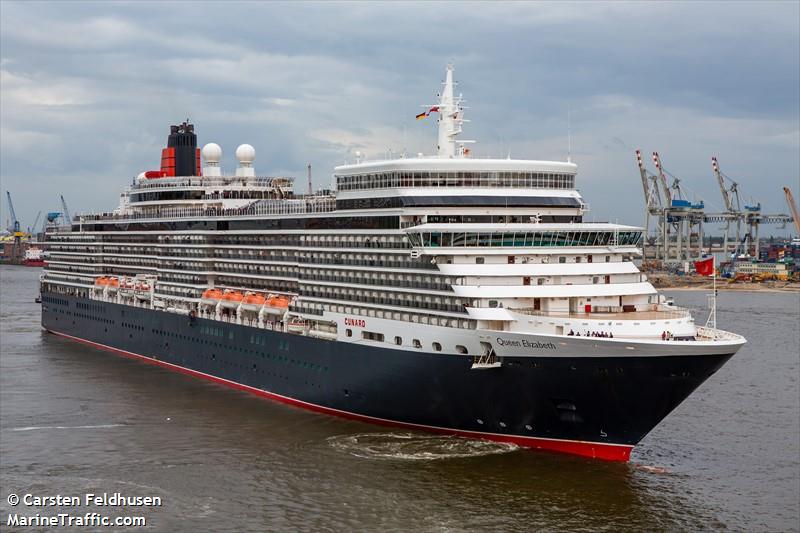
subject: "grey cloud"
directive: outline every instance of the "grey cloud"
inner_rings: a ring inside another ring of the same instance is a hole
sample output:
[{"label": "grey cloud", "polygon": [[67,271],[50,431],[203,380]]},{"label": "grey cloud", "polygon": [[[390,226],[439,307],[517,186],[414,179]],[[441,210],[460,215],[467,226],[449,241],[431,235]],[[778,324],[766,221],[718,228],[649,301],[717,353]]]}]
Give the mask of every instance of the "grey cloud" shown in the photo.
[{"label": "grey cloud", "polygon": [[615,217],[638,224],[642,213],[632,148],[657,149],[697,192],[713,202],[718,195],[707,167],[712,152],[745,189],[754,190],[771,210],[785,210],[779,186],[797,182],[800,155],[800,80],[800,3],[763,3],[417,3],[135,2],[121,3],[3,2],[0,6],[0,90],[0,173],[4,189],[11,189],[23,222],[64,193],[77,209],[109,209],[130,177],[157,164],[169,124],[190,117],[197,125],[201,142],[216,141],[226,150],[222,165],[231,170],[234,146],[245,141],[257,147],[257,167],[263,173],[291,173],[302,179],[307,161],[313,164],[316,183],[327,186],[332,168],[357,148],[377,157],[389,149],[430,152],[435,146],[434,123],[413,121],[420,104],[433,101],[446,61],[453,60],[469,106],[465,137],[478,139],[477,154],[562,159],[566,156],[566,113],[572,108],[574,159],[580,164],[580,184],[598,219]]}]

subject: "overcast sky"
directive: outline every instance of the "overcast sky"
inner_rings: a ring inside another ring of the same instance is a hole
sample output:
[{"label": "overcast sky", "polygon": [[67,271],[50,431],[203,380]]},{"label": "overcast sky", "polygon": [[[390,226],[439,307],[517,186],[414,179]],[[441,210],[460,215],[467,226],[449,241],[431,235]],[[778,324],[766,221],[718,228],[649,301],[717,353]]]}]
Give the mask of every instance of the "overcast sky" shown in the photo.
[{"label": "overcast sky", "polygon": [[[800,195],[800,2],[455,3],[93,2],[0,2],[0,176],[3,192],[10,189],[22,226],[31,225],[38,210],[57,210],[59,193],[65,195],[73,212],[113,209],[122,188],[140,171],[158,168],[169,125],[190,118],[202,144],[213,141],[223,146],[223,170],[233,171],[235,146],[246,142],[255,146],[258,175],[294,175],[304,185],[306,164],[312,163],[315,186],[328,185],[333,168],[358,150],[375,159],[389,150],[432,153],[436,146],[436,120],[414,121],[421,105],[434,102],[448,60],[455,63],[458,88],[468,101],[463,138],[476,139],[475,155],[564,160],[567,154],[567,113],[571,109],[573,159],[579,166],[578,185],[591,207],[590,219],[642,224],[643,198],[633,150],[659,151],[665,166],[712,210],[722,210],[722,200],[711,170],[710,157],[716,155],[724,172],[739,181],[745,200],[761,201],[766,212],[787,212],[781,186],[789,185]],[[4,197],[1,212],[4,227],[8,211]]]}]

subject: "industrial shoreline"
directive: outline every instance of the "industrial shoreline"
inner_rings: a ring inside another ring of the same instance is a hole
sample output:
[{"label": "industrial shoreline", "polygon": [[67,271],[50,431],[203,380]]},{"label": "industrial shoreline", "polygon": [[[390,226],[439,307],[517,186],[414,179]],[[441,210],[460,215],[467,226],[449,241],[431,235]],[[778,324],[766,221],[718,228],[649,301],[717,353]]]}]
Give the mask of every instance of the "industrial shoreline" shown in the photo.
[{"label": "industrial shoreline", "polygon": [[[709,291],[713,289],[713,282],[709,277],[693,276],[677,276],[669,274],[649,273],[648,278],[655,288],[662,289],[688,291]],[[726,291],[780,292],[800,292],[800,283],[787,281],[741,282],[730,282],[726,279],[718,279],[716,284],[717,290]]]}]

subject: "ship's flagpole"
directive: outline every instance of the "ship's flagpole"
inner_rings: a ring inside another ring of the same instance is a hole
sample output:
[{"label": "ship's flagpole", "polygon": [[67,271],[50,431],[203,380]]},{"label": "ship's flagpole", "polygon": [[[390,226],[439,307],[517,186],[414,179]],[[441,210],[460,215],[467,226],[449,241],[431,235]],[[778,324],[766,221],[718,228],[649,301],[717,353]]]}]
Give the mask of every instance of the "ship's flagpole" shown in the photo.
[{"label": "ship's flagpole", "polygon": [[706,326],[711,328],[716,329],[716,307],[717,299],[716,276],[716,257],[712,253],[712,293],[710,297],[710,311]]},{"label": "ship's flagpole", "polygon": [[716,276],[716,256],[712,253],[712,259],[713,295],[713,303],[712,314],[713,312],[712,328],[716,329],[717,326],[716,321],[716,309],[717,299]]}]

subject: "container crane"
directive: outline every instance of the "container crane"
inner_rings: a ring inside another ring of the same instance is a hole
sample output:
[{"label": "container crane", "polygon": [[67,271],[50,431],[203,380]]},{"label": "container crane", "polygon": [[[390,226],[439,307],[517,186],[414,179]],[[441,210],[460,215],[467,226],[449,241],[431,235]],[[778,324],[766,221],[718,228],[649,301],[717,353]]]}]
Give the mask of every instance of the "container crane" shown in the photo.
[{"label": "container crane", "polygon": [[[670,224],[675,229],[676,241],[675,260],[685,260],[695,257],[692,247],[693,228],[696,228],[697,246],[696,258],[700,256],[702,252],[703,240],[704,202],[691,203],[681,184],[681,180],[665,170],[658,152],[653,152],[653,160],[658,172],[660,183],[667,201],[667,205],[664,210],[664,225],[665,229],[664,238],[664,257],[666,261],[670,259],[668,228]],[[670,185],[667,178],[667,173],[672,179],[672,184]]]},{"label": "container crane", "polygon": [[648,172],[644,165],[640,149],[636,151],[636,156],[642,183],[646,206],[645,211],[645,237],[643,243],[643,259],[647,261],[647,254],[646,247],[648,244],[648,237],[650,233],[651,219],[656,221],[655,253],[654,256],[658,260],[665,230],[663,227],[664,213],[664,206],[659,188],[659,177]]},{"label": "container crane", "polygon": [[741,241],[741,223],[747,219],[741,208],[741,203],[739,194],[738,183],[723,173],[720,169],[716,156],[712,156],[712,168],[720,189],[725,206],[725,212],[718,215],[714,222],[725,221],[725,231],[723,245],[723,252],[728,253],[730,233],[730,227],[732,221],[736,223],[736,242]]},{"label": "container crane", "polygon": [[736,252],[742,246],[742,242],[750,241],[745,253],[756,257],[759,255],[760,242],[759,237],[760,224],[780,224],[784,227],[792,219],[788,215],[780,213],[772,214],[765,214],[761,212],[762,208],[760,202],[753,202],[749,205],[741,203],[738,185],[736,181],[732,179],[721,171],[716,157],[712,157],[712,166],[725,202],[726,213],[706,216],[706,222],[726,222],[726,230],[724,248],[727,253],[729,223],[732,217],[736,217],[737,230],[736,241],[740,241],[742,221],[747,225],[747,239],[743,239],[736,247]]},{"label": "container crane", "polygon": [[787,187],[783,187],[787,203],[791,212],[796,231],[798,236],[800,236],[800,214],[798,213],[798,209],[790,189]]},{"label": "container crane", "polygon": [[658,152],[653,152],[653,160],[657,170],[666,203],[666,207],[672,207],[672,192],[662,168],[660,158]]}]

